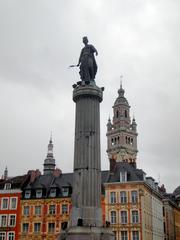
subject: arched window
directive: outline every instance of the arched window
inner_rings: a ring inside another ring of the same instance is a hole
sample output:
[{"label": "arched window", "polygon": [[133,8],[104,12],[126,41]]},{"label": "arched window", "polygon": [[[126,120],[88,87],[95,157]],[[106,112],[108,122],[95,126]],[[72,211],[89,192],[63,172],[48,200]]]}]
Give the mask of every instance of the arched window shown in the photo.
[{"label": "arched window", "polygon": [[127,113],[127,110],[124,111],[125,117],[126,119],[128,115]]},{"label": "arched window", "polygon": [[131,202],[134,204],[138,202],[138,195],[137,191],[133,190],[135,191],[131,191]]},{"label": "arched window", "polygon": [[115,224],[116,222],[116,211],[111,211],[111,217],[110,215],[111,219],[111,224]]},{"label": "arched window", "polygon": [[120,194],[120,202],[124,204],[125,203],[127,202],[127,196],[126,191],[121,191]]},{"label": "arched window", "polygon": [[138,223],[139,222],[139,218],[138,211],[137,210],[133,210],[132,213],[132,223]]},{"label": "arched window", "polygon": [[112,204],[116,203],[116,192],[111,192],[110,195],[110,203]]},{"label": "arched window", "polygon": [[120,217],[121,219],[121,223],[123,224],[127,224],[127,211],[121,211]]},{"label": "arched window", "polygon": [[120,117],[119,116],[119,111],[117,109],[116,114],[116,118]]}]

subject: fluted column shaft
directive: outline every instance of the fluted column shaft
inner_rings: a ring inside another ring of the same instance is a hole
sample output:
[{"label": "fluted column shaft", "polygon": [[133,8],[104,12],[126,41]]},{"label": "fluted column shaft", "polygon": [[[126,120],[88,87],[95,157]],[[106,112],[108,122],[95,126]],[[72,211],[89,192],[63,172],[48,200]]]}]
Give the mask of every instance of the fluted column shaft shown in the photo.
[{"label": "fluted column shaft", "polygon": [[76,87],[73,92],[73,99],[76,104],[75,136],[74,149],[74,165],[73,198],[72,221],[72,225],[76,225],[78,217],[82,219],[84,225],[102,226],[101,198],[101,174],[100,151],[100,103],[102,100],[102,89],[97,87],[96,85],[82,85]]}]

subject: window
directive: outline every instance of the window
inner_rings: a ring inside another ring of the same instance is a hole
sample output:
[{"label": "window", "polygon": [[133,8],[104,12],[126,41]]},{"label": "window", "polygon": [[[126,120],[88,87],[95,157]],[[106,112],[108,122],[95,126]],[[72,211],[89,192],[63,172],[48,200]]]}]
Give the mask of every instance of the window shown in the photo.
[{"label": "window", "polygon": [[132,240],[139,240],[139,232],[137,231],[132,231]]},{"label": "window", "polygon": [[6,227],[7,225],[7,215],[0,215],[0,226],[2,227]]},{"label": "window", "polygon": [[41,223],[34,223],[34,233],[39,233],[41,228]]},{"label": "window", "polygon": [[121,211],[121,222],[122,224],[126,224],[127,222],[127,211]]},{"label": "window", "polygon": [[131,193],[131,197],[132,203],[137,203],[138,200],[137,191],[132,191]]},{"label": "window", "polygon": [[41,206],[35,206],[35,215],[41,215]]},{"label": "window", "polygon": [[117,109],[116,114],[116,118],[120,117],[119,116],[119,111]]},{"label": "window", "polygon": [[55,213],[55,205],[50,205],[49,208],[49,214],[54,215]]},{"label": "window", "polygon": [[120,194],[120,202],[122,203],[126,203],[127,201],[127,195],[125,191],[121,191]]},{"label": "window", "polygon": [[28,199],[31,197],[31,191],[30,190],[26,190],[25,193],[25,198]]},{"label": "window", "polygon": [[132,210],[132,223],[138,223],[139,221],[138,211],[136,210]]},{"label": "window", "polygon": [[7,189],[11,189],[11,183],[5,183],[4,189],[9,190]]},{"label": "window", "polygon": [[15,240],[15,233],[13,232],[9,232],[8,235],[8,240]]},{"label": "window", "polygon": [[56,189],[54,188],[50,190],[50,197],[56,197]]},{"label": "window", "polygon": [[61,224],[61,228],[62,230],[66,230],[68,226],[68,222],[62,222]]},{"label": "window", "polygon": [[62,204],[62,214],[67,214],[68,212],[68,205],[66,204]]},{"label": "window", "polygon": [[2,198],[1,208],[2,210],[7,209],[8,209],[8,198]]},{"label": "window", "polygon": [[127,110],[126,109],[124,112],[125,116],[126,119],[128,115]]},{"label": "window", "polygon": [[65,197],[67,197],[69,193],[69,191],[68,187],[63,187],[62,190],[62,195]]},{"label": "window", "polygon": [[23,213],[25,216],[29,216],[29,206],[24,206],[24,210]]},{"label": "window", "polygon": [[113,203],[111,204],[116,203],[116,192],[111,192],[110,195],[110,203]]},{"label": "window", "polygon": [[5,240],[6,238],[6,233],[4,232],[0,232],[0,240]]},{"label": "window", "polygon": [[49,223],[48,225],[48,229],[49,233],[54,233],[55,229],[55,223]]},{"label": "window", "polygon": [[116,222],[116,211],[111,211],[111,224],[115,224]]},{"label": "window", "polygon": [[36,190],[36,198],[41,198],[42,196],[42,190]]},{"label": "window", "polygon": [[29,229],[29,223],[23,223],[22,226],[22,231],[23,233],[27,233]]},{"label": "window", "polygon": [[127,231],[121,231],[121,240],[128,240],[128,236]]},{"label": "window", "polygon": [[120,173],[120,182],[126,182],[127,180],[127,172],[123,172],[125,171],[121,172]]},{"label": "window", "polygon": [[16,215],[9,215],[9,225],[10,227],[14,227],[16,224]]},{"label": "window", "polygon": [[10,209],[16,209],[17,207],[17,198],[10,198]]}]

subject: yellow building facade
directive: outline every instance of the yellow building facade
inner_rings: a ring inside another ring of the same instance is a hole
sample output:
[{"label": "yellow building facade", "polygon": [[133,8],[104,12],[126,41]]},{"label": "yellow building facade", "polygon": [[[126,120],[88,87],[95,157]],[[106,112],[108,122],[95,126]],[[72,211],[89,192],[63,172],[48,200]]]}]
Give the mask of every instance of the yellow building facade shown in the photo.
[{"label": "yellow building facade", "polygon": [[176,240],[180,240],[180,208],[176,208],[174,209],[175,219],[175,226]]},{"label": "yellow building facade", "polygon": [[105,183],[105,203],[106,221],[109,222],[116,236],[116,240],[134,240],[138,239],[145,240],[150,240],[154,239],[159,240],[164,240],[163,225],[162,199],[159,194],[159,193],[154,190],[147,184],[142,182],[120,183],[116,183]]},{"label": "yellow building facade", "polygon": [[41,199],[21,200],[21,217],[19,238],[21,240],[36,240],[40,239],[53,240],[57,239],[57,237],[61,230],[67,228],[69,221],[69,215],[71,207],[71,198],[54,198],[52,199]]}]

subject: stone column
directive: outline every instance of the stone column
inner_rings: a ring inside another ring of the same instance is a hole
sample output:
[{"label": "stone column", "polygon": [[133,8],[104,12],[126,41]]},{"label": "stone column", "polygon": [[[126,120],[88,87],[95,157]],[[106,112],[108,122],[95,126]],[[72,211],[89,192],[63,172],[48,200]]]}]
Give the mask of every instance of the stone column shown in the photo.
[{"label": "stone column", "polygon": [[86,83],[82,81],[79,85],[74,85],[73,99],[76,104],[75,136],[74,151],[74,172],[72,202],[72,209],[69,229],[65,232],[61,231],[59,239],[64,240],[114,240],[114,235],[110,228],[102,226],[101,194],[101,173],[100,150],[100,103],[103,98],[103,88],[100,88],[95,85],[94,81]]},{"label": "stone column", "polygon": [[72,214],[72,226],[77,226],[77,221],[84,226],[102,226],[101,198],[101,173],[100,150],[100,103],[103,97],[103,93],[102,89],[93,84],[83,84],[85,85],[75,86],[73,93],[73,99],[76,104],[75,136],[74,151],[74,170],[73,195],[72,199],[73,203]]}]

